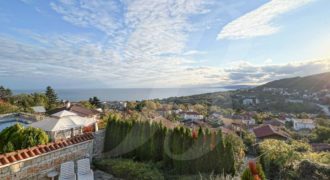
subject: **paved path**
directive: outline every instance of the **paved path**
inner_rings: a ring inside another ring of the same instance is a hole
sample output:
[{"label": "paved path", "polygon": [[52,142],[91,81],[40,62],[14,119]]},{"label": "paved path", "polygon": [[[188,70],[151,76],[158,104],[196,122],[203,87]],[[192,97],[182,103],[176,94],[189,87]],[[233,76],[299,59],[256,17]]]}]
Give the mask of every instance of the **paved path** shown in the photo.
[{"label": "paved path", "polygon": [[95,170],[94,173],[94,179],[97,180],[118,180],[120,179],[116,178],[112,175],[105,172],[99,170]]}]

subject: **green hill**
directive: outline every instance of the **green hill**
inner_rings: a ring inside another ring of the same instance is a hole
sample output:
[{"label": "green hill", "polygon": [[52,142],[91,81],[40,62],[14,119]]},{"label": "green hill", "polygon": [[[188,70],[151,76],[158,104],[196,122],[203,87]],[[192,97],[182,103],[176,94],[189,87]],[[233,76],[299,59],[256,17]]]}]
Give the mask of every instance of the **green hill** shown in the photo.
[{"label": "green hill", "polygon": [[300,90],[305,90],[318,91],[324,89],[330,89],[330,71],[326,73],[319,74],[308,76],[302,77],[298,77],[283,79],[273,81],[257,87],[256,89],[259,89],[267,87],[268,88],[284,88]]}]

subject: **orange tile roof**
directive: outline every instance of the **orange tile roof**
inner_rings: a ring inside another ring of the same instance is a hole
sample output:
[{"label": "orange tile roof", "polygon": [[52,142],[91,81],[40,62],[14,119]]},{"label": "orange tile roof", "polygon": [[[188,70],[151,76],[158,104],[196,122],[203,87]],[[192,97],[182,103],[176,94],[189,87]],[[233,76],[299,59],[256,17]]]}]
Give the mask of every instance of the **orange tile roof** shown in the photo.
[{"label": "orange tile roof", "polygon": [[46,153],[59,149],[64,148],[64,147],[90,140],[94,138],[92,134],[93,133],[84,133],[86,134],[76,136],[69,139],[66,139],[55,142],[52,142],[45,145],[40,145],[25,149],[19,150],[13,152],[2,154],[0,154],[0,166],[6,165],[18,161],[26,159]]}]

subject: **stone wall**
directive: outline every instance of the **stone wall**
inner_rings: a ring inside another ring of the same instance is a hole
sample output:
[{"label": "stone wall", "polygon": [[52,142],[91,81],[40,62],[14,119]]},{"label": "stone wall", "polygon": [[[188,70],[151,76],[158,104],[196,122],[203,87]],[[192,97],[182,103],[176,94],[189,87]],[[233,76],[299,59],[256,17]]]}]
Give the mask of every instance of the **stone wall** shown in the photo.
[{"label": "stone wall", "polygon": [[104,148],[105,133],[106,131],[107,130],[104,129],[100,130],[94,133],[94,138],[93,153],[93,157],[100,157],[102,155]]},{"label": "stone wall", "polygon": [[69,161],[75,161],[82,158],[89,157],[93,152],[93,139],[89,139],[91,140],[84,141],[54,150],[32,157],[1,166],[0,167],[0,180],[12,180],[21,179],[38,180],[49,179],[46,174],[51,171],[55,170],[59,172],[59,170],[61,163]]}]

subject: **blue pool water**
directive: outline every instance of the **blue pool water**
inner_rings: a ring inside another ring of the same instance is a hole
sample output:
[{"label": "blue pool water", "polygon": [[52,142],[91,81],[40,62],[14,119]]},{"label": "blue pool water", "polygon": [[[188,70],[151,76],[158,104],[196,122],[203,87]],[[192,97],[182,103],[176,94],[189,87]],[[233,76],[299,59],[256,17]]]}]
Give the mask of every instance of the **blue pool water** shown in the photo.
[{"label": "blue pool water", "polygon": [[1,121],[0,119],[0,132],[7,127],[9,127],[17,123],[22,124],[24,126],[26,126],[26,122],[25,124],[24,122],[19,120],[19,121],[12,119],[13,120],[9,120]]}]

